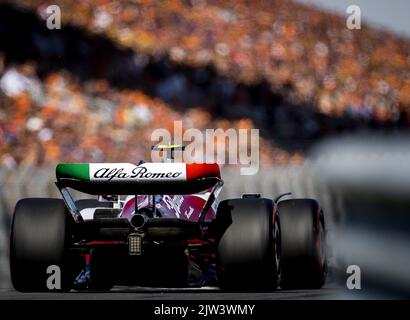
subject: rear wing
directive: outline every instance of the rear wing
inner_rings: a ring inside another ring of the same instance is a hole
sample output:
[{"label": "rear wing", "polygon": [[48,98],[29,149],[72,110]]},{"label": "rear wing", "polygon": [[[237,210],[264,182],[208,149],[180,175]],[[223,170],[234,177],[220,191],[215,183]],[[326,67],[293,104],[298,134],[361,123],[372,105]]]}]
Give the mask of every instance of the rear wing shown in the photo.
[{"label": "rear wing", "polygon": [[213,187],[221,181],[220,172],[218,164],[154,163],[144,163],[139,165],[135,165],[130,163],[62,163],[57,165],[56,170],[57,185],[60,189],[67,187],[92,195],[104,195],[161,194],[191,194],[200,192]]}]

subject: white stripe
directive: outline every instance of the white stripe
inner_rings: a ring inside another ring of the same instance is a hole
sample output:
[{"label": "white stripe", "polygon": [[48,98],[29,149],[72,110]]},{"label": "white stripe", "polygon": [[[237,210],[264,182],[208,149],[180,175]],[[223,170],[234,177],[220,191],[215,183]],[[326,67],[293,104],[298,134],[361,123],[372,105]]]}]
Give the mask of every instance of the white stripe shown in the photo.
[{"label": "white stripe", "polygon": [[126,182],[145,181],[184,181],[187,179],[186,174],[186,163],[145,163],[138,166],[130,163],[90,163],[90,181],[122,181]]}]

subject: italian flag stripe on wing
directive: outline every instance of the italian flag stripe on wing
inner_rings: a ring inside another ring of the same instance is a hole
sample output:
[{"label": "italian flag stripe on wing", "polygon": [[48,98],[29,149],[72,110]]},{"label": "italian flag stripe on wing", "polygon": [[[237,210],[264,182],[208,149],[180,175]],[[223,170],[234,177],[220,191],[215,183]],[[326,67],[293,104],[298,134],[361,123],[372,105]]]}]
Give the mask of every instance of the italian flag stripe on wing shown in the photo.
[{"label": "italian flag stripe on wing", "polygon": [[171,163],[146,163],[139,166],[128,163],[59,163],[56,168],[56,175],[57,179],[64,178],[86,181],[100,181],[105,180],[114,181],[159,180],[164,180],[168,179],[175,180],[193,180],[212,177],[220,178],[220,172],[219,165],[215,163],[211,164],[205,163],[201,164]]},{"label": "italian flag stripe on wing", "polygon": [[90,179],[90,170],[89,163],[62,163],[57,165],[56,170],[56,176],[60,178],[73,178],[81,180],[85,180],[89,181]]},{"label": "italian flag stripe on wing", "polygon": [[220,172],[219,165],[215,163],[202,163],[200,164],[195,163],[191,164],[186,164],[186,171],[187,179],[190,180],[198,179],[202,178],[215,177],[220,178]]}]

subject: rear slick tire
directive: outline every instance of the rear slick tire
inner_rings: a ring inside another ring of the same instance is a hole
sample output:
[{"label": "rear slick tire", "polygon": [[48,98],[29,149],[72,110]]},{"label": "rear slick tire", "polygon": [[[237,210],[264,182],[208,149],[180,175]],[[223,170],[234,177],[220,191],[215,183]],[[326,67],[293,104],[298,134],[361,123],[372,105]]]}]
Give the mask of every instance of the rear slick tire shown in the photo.
[{"label": "rear slick tire", "polygon": [[10,265],[11,277],[14,288],[18,291],[25,292],[58,291],[69,291],[72,287],[75,275],[75,271],[72,265],[73,260],[69,253],[71,218],[62,199],[36,198],[27,198],[19,201],[16,205],[13,217],[10,240]]},{"label": "rear slick tire", "polygon": [[275,236],[278,235],[279,227],[277,222],[274,222],[273,201],[268,199],[258,198],[246,198],[244,199],[234,199],[222,201],[219,205],[217,213],[216,222],[218,236],[217,239],[217,271],[218,283],[222,290],[229,291],[272,291],[276,289],[277,285],[277,271],[278,265],[276,250],[277,246]]},{"label": "rear slick tire", "polygon": [[325,283],[327,268],[325,248],[325,226],[323,213],[316,200],[310,199],[292,199],[282,201],[278,203],[277,212],[280,220],[281,238],[281,249],[280,285],[281,289],[314,289],[321,288]]}]

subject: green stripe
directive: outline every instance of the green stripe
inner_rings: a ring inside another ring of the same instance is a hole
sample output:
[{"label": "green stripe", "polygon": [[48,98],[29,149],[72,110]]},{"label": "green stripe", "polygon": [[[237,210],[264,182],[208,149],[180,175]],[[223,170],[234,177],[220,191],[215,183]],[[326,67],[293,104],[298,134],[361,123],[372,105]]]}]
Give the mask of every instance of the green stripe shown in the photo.
[{"label": "green stripe", "polygon": [[81,180],[85,180],[89,181],[90,179],[90,173],[89,164],[87,163],[61,163],[57,165],[56,169],[56,173],[57,179],[62,178],[72,178]]}]

